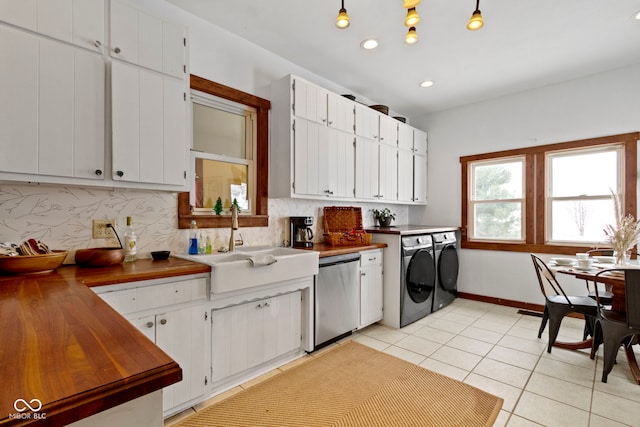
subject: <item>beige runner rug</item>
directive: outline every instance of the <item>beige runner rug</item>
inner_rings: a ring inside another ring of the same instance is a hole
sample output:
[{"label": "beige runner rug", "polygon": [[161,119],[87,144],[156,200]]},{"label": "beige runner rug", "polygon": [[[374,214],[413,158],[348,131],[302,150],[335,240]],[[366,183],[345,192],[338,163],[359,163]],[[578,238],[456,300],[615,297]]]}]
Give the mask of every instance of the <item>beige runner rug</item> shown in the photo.
[{"label": "beige runner rug", "polygon": [[418,426],[423,427],[464,426],[475,427],[492,426],[503,404],[502,399],[471,386],[352,341],[334,348],[209,407],[179,423],[178,427],[197,427],[206,426],[235,427],[262,426],[266,427],[357,426]]}]

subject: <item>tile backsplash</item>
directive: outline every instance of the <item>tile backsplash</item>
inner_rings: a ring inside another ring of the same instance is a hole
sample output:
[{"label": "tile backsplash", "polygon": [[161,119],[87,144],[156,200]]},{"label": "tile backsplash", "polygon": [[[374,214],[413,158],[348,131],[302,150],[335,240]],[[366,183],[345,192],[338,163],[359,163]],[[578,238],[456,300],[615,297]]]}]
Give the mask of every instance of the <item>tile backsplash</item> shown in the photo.
[{"label": "tile backsplash", "polygon": [[[123,240],[127,216],[133,216],[135,230],[138,236],[139,257],[149,257],[149,251],[168,249],[175,253],[183,253],[187,251],[188,230],[177,229],[177,194],[169,192],[53,186],[2,184],[0,188],[0,241],[20,243],[29,238],[34,238],[43,242],[53,249],[74,250],[84,248],[105,246],[105,240],[92,240],[92,219],[116,219],[118,233]],[[269,227],[240,228],[245,245],[282,245],[289,240],[289,216],[311,216],[315,217],[314,242],[322,242],[322,210],[324,206],[347,206],[356,205],[362,207],[364,227],[373,225],[374,221],[369,209],[387,207],[396,213],[396,224],[408,223],[408,207],[403,205],[369,204],[282,198],[269,200]],[[202,232],[211,236],[214,248],[228,245],[229,229],[203,229]]]}]

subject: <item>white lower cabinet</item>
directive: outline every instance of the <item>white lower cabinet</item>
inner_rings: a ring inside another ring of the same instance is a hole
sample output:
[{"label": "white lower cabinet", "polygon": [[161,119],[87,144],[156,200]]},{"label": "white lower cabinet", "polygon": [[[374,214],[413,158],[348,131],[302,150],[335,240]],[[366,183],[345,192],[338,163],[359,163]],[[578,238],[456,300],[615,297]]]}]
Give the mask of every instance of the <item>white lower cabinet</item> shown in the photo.
[{"label": "white lower cabinet", "polygon": [[120,313],[145,335],[180,365],[183,377],[181,381],[163,389],[163,411],[165,415],[170,415],[203,399],[210,381],[210,358],[208,354],[209,340],[211,336],[208,301],[208,278],[204,275],[195,275],[188,278],[161,279],[96,287],[92,288],[99,296]]},{"label": "white lower cabinet", "polygon": [[383,319],[383,254],[381,249],[366,251],[361,252],[360,271],[360,320],[359,329]]},{"label": "white lower cabinet", "polygon": [[212,382],[215,383],[301,348],[302,321],[301,314],[301,291],[286,294],[213,310],[211,315],[212,327]]}]

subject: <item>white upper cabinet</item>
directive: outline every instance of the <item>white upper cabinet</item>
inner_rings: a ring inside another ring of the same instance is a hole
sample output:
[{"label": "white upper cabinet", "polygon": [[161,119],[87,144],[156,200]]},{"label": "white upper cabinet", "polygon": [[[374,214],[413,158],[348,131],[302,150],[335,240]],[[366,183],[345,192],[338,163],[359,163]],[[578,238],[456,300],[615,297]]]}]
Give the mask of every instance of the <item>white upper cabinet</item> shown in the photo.
[{"label": "white upper cabinet", "polygon": [[293,92],[293,114],[297,117],[303,118],[321,124],[327,125],[327,97],[328,91],[322,88],[301,79],[294,78],[292,86]]},{"label": "white upper cabinet", "polygon": [[379,114],[379,141],[380,143],[397,147],[398,145],[398,121],[392,117],[383,114]]},{"label": "white upper cabinet", "polygon": [[182,79],[186,73],[186,33],[185,29],[172,23],[153,16],[135,8],[128,3],[116,0],[111,0],[110,43],[109,53],[111,57],[144,67]]},{"label": "white upper cabinet", "polygon": [[427,204],[427,154],[428,140],[427,133],[416,128],[414,131],[414,195],[413,199],[414,203],[423,204]]},{"label": "white upper cabinet", "polygon": [[328,126],[335,129],[348,133],[353,134],[355,130],[355,107],[353,102],[342,96],[332,93],[328,93],[327,98],[327,108]]},{"label": "white upper cabinet", "polygon": [[398,148],[402,150],[406,150],[413,151],[414,145],[414,129],[411,127],[403,123],[398,123]]},{"label": "white upper cabinet", "polygon": [[104,106],[105,66],[100,56],[54,40],[42,38],[5,27],[0,27],[0,54],[12,67],[0,67],[0,81],[3,97],[0,101],[0,152],[0,171],[27,174],[74,178],[103,179],[104,163]]},{"label": "white upper cabinet", "polygon": [[380,113],[365,105],[356,103],[355,106],[355,131],[356,135],[371,139],[378,139],[379,133],[379,119]]},{"label": "white upper cabinet", "polygon": [[113,179],[131,182],[177,185],[185,185],[187,141],[186,136],[186,104],[184,87],[181,81],[117,61],[112,63],[112,135]]},{"label": "white upper cabinet", "polygon": [[0,0],[0,20],[63,41],[88,49],[101,52],[104,42],[104,0]]}]

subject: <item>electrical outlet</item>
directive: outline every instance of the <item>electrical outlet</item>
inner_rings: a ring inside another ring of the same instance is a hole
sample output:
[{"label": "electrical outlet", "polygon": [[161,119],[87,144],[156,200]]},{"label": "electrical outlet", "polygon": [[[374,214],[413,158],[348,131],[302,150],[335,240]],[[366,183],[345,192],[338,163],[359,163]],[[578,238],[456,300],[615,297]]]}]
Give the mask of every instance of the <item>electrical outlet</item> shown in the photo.
[{"label": "electrical outlet", "polygon": [[92,237],[95,239],[110,239],[115,238],[114,230],[110,227],[107,227],[107,224],[111,224],[115,227],[115,220],[94,219],[92,222]]}]

